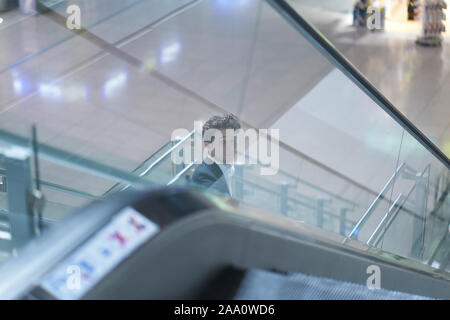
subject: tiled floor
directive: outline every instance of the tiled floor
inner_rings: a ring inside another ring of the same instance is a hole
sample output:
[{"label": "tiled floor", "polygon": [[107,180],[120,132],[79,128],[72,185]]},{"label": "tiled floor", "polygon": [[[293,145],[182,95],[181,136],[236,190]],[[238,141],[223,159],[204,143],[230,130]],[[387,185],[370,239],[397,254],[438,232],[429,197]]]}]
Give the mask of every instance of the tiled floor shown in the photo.
[{"label": "tiled floor", "polygon": [[[336,6],[333,7],[334,0],[318,1],[317,3],[331,3],[327,6],[323,5],[319,8],[315,6],[304,6],[310,0],[292,0],[291,3],[337,46],[356,67],[363,72],[376,87],[391,100],[391,102],[448,155],[450,155],[450,108],[447,97],[450,78],[450,33],[445,33],[443,47],[431,48],[418,46],[414,42],[417,36],[416,29],[420,29],[420,22],[407,22],[403,1],[392,1],[392,19],[386,22],[386,32],[365,33],[361,38],[355,41],[353,28],[348,25],[351,20],[350,13],[337,12]],[[327,7],[333,12],[324,12],[323,7]],[[396,2],[400,3],[394,6]]]},{"label": "tiled floor", "polygon": [[[254,0],[210,0],[198,1],[176,0],[82,0],[77,2],[81,7],[83,27],[89,31],[79,36],[47,15],[23,17],[18,11],[1,14],[5,21],[0,27],[0,128],[28,136],[31,123],[37,123],[41,141],[65,150],[130,171],[169,139],[173,130],[181,127],[192,129],[194,120],[205,120],[211,115],[228,111],[236,113],[247,124],[258,128],[279,127],[282,141],[298,151],[282,151],[280,165],[292,174],[327,188],[367,202],[372,199],[348,180],[354,181],[376,191],[382,187],[402,159],[411,162],[419,171],[432,159],[417,146],[402,147],[402,130],[352,83],[337,70],[267,4]],[[447,88],[450,84],[450,41],[446,39],[442,48],[424,48],[416,46],[412,34],[359,32],[348,26],[348,14],[309,6],[310,1],[293,1],[296,8],[312,22],[407,116],[450,156],[450,113]],[[87,179],[56,167],[47,169],[52,177],[75,188],[85,189]],[[303,153],[332,170],[346,176],[349,180],[338,178],[325,169],[319,169],[295,152]],[[112,182],[93,182],[89,192],[102,193]],[[58,7],[56,12],[65,16],[65,7]],[[434,165],[435,175],[443,168]]]}]

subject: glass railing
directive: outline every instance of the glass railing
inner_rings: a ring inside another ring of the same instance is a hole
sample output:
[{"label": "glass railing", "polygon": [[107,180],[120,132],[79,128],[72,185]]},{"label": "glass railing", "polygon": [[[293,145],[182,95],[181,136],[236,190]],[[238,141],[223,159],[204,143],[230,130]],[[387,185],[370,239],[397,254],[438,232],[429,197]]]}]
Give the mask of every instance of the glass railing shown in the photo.
[{"label": "glass railing", "polygon": [[38,143],[30,138],[20,136],[0,129],[0,165],[2,182],[0,192],[0,247],[1,255],[6,258],[16,253],[24,245],[72,212],[96,199],[102,198],[105,191],[118,182],[130,184],[136,187],[150,185],[149,181],[145,181],[138,176],[75,154],[57,149],[44,143]]},{"label": "glass railing", "polygon": [[[1,28],[0,46],[8,49],[9,57],[0,61],[0,146],[4,152],[1,166],[7,179],[0,186],[0,206],[7,218],[14,205],[50,221],[57,221],[74,209],[115,192],[142,185],[192,185],[189,178],[197,166],[191,162],[180,165],[171,162],[171,154],[186,144],[192,144],[192,139],[169,141],[175,128],[193,129],[194,120],[205,120],[213,115],[231,112],[239,118],[244,129],[279,129],[279,171],[271,176],[261,176],[259,165],[235,165],[234,198],[253,207],[271,211],[370,245],[424,261],[443,256],[442,249],[447,230],[433,217],[447,217],[448,209],[441,200],[448,187],[449,159],[410,122],[321,35],[284,1],[273,0],[223,1],[219,0],[187,1],[128,1],[86,0],[69,2],[81,8],[81,30],[67,28],[67,1],[59,1],[42,13],[28,17],[15,26],[26,35],[32,28],[34,36],[21,42]],[[13,196],[10,192],[17,174],[5,160],[5,153],[14,159],[13,147],[25,149],[21,164],[26,173],[19,177],[29,186]],[[37,125],[39,167],[34,166],[29,129],[32,122]],[[22,204],[27,194],[33,195],[36,188],[36,169],[45,205],[40,209],[40,199]],[[392,234],[402,225],[403,245]],[[419,240],[420,248],[411,250]]]},{"label": "glass railing", "polygon": [[[250,206],[263,208],[322,228],[329,231],[345,234],[346,230],[351,230],[356,221],[346,218],[349,214],[359,210],[358,204],[293,176],[282,170],[278,172],[280,179],[272,181],[267,177],[262,176],[258,173],[261,168],[261,164],[253,165],[236,164],[232,189],[234,198]],[[166,143],[156,156],[151,157],[155,162],[146,161],[145,165],[139,166],[139,170],[133,171],[147,180],[161,184],[184,186],[193,186],[191,178],[197,166],[194,162],[175,165],[172,160],[173,154],[183,156],[182,151],[186,148],[191,149],[190,154],[193,154],[194,134],[200,135],[192,131],[189,135],[182,137],[170,143]],[[299,188],[303,193],[297,192]]]},{"label": "glass railing", "polygon": [[[450,198],[449,194],[450,184],[450,180],[447,180],[447,188],[438,200],[436,206],[432,212],[426,215],[423,214],[423,206],[427,204],[422,203],[424,196],[418,193],[424,191],[419,190],[421,187],[420,183],[414,186],[409,194],[405,196],[401,195],[392,205],[389,211],[374,231],[369,243],[372,246],[406,257],[445,269],[449,259],[448,254],[449,250],[445,248],[450,226]],[[412,231],[404,233],[404,230]]]},{"label": "glass railing", "polygon": [[427,261],[429,265],[445,270],[449,273],[450,269],[450,223],[450,187],[447,187],[447,191],[443,194],[439,200],[439,203],[430,215],[425,222],[424,234],[420,243],[423,252],[421,257],[423,261]]},{"label": "glass railing", "polygon": [[[364,173],[372,172],[372,176],[366,178],[367,185],[372,185],[376,179],[383,177],[384,182],[373,189],[380,190],[358,219],[348,238],[360,240],[368,244],[403,256],[426,261],[433,247],[432,243],[441,242],[443,232],[433,232],[437,225],[435,212],[441,205],[440,199],[447,188],[450,163],[448,157],[393,106],[343,55],[296,11],[285,0],[268,1],[275,10],[288,21],[293,28],[305,37],[312,46],[322,52],[324,56],[335,68],[308,93],[309,97],[300,100],[297,115],[307,116],[312,115],[336,130],[327,128],[326,133],[320,132],[320,128],[309,130],[309,134],[321,136],[321,141],[332,150],[334,146],[327,142],[336,141],[333,135],[345,132],[348,140],[344,143],[339,143],[339,148],[351,150],[351,159],[359,159],[347,162],[355,172],[364,166]],[[362,144],[350,142],[351,138],[363,140]],[[446,230],[448,223],[442,220],[441,230]],[[335,149],[337,155],[345,153]],[[385,114],[384,120],[379,111]],[[377,112],[373,107],[380,107]],[[340,171],[345,171],[345,164]]]},{"label": "glass railing", "polygon": [[[155,183],[160,184],[167,184],[165,180],[166,180],[168,176],[172,177],[177,174],[176,170],[180,168],[178,167],[169,165],[165,167],[160,163],[166,163],[165,159],[169,156],[178,145],[184,142],[183,137],[180,137],[178,140],[170,141],[166,143],[142,163],[133,170],[132,173],[141,177],[144,176],[149,180]],[[117,183],[103,195],[111,194],[115,192],[122,191],[128,188],[130,184]]]},{"label": "glass railing", "polygon": [[[178,152],[186,145],[192,147],[193,132],[189,135],[165,144],[129,175],[119,170],[37,142],[40,168],[32,168],[34,155],[32,153],[32,140],[0,130],[0,141],[2,141],[2,172],[5,188],[1,194],[4,206],[2,211],[5,240],[8,245],[4,246],[4,253],[17,249],[63,218],[75,209],[103,196],[124,190],[131,186],[151,184],[161,185],[175,185],[188,187],[203,188],[192,183],[190,178],[196,167],[193,163],[181,167],[173,165],[171,160],[172,152]],[[279,172],[284,180],[278,184],[263,178],[256,173],[260,165],[236,165],[237,173],[233,183],[234,198],[247,205],[278,213],[293,219],[317,226],[329,231],[339,233],[343,226],[352,227],[355,222],[346,218],[341,212],[354,210],[358,204],[297,179],[285,172]],[[14,180],[19,176],[23,179],[24,173],[28,172],[28,192],[13,195]],[[40,177],[39,182],[42,198],[30,201],[40,201],[40,204],[29,208],[31,191],[36,189],[36,176]],[[315,190],[320,196],[316,197],[295,192],[294,180],[304,188]],[[26,155],[25,160],[19,162],[22,170],[16,171],[8,163],[18,161],[12,150]],[[89,182],[89,186],[80,187],[74,177]],[[16,234],[14,229],[18,227],[27,227],[29,232]],[[16,204],[13,208],[7,204],[7,199],[13,199]],[[91,193],[86,190],[107,190],[108,191]],[[21,217],[16,221],[11,223],[11,217]],[[23,211],[30,211],[26,213],[19,212],[20,204]],[[51,168],[51,175],[46,169]]]}]

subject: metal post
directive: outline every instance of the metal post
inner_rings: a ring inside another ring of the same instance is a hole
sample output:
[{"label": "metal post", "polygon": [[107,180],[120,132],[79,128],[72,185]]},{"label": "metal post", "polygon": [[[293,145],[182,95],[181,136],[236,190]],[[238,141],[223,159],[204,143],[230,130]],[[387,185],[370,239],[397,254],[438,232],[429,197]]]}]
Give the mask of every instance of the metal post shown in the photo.
[{"label": "metal post", "polygon": [[421,253],[422,251],[424,231],[424,224],[426,220],[426,215],[428,192],[427,182],[429,177],[420,175],[416,183],[415,194],[415,211],[422,219],[420,220],[416,218],[413,221],[412,232],[411,253],[412,257],[420,258]]},{"label": "metal post", "polygon": [[8,205],[8,215],[10,226],[12,248],[17,249],[21,247],[34,237],[34,230],[32,213],[30,203],[30,198],[32,194],[32,182],[30,164],[30,155],[29,151],[23,148],[13,147],[3,151],[4,159],[4,164],[8,185],[7,199]]},{"label": "metal post", "polygon": [[2,169],[0,169],[0,192],[4,192],[3,193],[7,192],[7,188],[6,175],[3,175],[2,173]]},{"label": "metal post", "polygon": [[341,235],[345,235],[346,227],[346,217],[348,209],[346,208],[342,208],[340,211],[340,224],[339,228],[340,232]]},{"label": "metal post", "polygon": [[282,182],[280,186],[280,211],[283,215],[287,216],[288,212],[288,188],[289,186],[287,182]]},{"label": "metal post", "polygon": [[[179,164],[175,164],[172,162],[173,169],[172,176],[175,177],[178,173],[182,172],[185,167],[184,150],[184,145],[183,147],[179,152],[180,158],[184,160]],[[175,152],[178,152],[178,150],[175,150]]]},{"label": "metal post", "polygon": [[353,228],[349,235],[343,240],[344,244],[348,239],[352,239],[352,237],[358,238],[358,234],[365,223],[376,209],[381,201],[385,199],[385,195],[387,192],[393,185],[398,175],[407,167],[403,161],[398,167],[394,173],[390,178],[378,195],[372,203]]},{"label": "metal post", "polygon": [[244,166],[242,165],[235,165],[235,173],[236,179],[232,179],[234,180],[233,197],[240,200],[243,200],[244,194],[244,187],[243,180],[244,170]]},{"label": "metal post", "polygon": [[324,201],[323,199],[319,199],[317,202],[317,226],[320,228],[324,227],[323,226],[324,218],[323,220],[324,208]]}]

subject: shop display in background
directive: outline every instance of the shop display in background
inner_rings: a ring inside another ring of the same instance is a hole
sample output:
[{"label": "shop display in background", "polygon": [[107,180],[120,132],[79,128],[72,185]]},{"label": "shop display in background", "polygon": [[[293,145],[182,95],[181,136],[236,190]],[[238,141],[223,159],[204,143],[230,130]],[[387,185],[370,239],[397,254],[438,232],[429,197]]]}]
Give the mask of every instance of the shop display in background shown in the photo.
[{"label": "shop display in background", "polygon": [[418,20],[420,16],[420,0],[408,0],[408,6],[407,10],[408,14],[408,20]]},{"label": "shop display in background", "polygon": [[374,1],[371,6],[371,7],[368,8],[368,20],[367,27],[372,31],[377,31],[383,30],[385,29],[386,11],[386,7],[383,1]]},{"label": "shop display in background", "polygon": [[422,6],[423,4],[422,23],[422,32],[421,36],[417,39],[417,43],[420,44],[430,46],[436,46],[441,45],[443,40],[442,33],[445,32],[445,25],[443,21],[447,20],[446,19],[446,15],[444,10],[448,8],[445,0],[424,0]]}]

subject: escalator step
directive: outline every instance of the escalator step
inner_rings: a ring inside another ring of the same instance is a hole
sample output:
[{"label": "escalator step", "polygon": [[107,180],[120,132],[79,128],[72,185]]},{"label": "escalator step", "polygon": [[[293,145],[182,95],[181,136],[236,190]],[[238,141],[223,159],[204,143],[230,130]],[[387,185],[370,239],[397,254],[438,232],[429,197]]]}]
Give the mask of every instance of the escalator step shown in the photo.
[{"label": "escalator step", "polygon": [[250,270],[246,274],[238,289],[234,299],[253,300],[267,299],[272,300],[276,300],[280,299],[287,300],[427,300],[432,298],[399,292],[382,289],[370,289],[363,285],[326,278],[317,277],[309,275],[298,273],[287,275],[260,270]]}]

